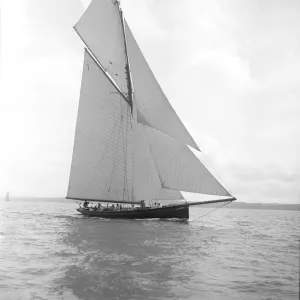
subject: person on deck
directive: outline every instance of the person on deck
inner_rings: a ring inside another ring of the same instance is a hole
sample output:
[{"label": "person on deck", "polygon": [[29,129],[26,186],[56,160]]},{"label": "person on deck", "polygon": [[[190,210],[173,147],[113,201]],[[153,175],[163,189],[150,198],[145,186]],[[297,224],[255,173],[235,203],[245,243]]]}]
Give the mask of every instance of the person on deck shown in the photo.
[{"label": "person on deck", "polygon": [[88,208],[89,202],[86,200],[85,199],[83,206],[84,208]]}]

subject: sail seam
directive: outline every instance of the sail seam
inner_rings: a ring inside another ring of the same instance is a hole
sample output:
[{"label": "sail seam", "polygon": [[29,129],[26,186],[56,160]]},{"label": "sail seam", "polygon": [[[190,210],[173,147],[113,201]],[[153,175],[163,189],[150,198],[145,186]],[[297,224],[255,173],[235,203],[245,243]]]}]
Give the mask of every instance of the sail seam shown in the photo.
[{"label": "sail seam", "polygon": [[[136,70],[141,64],[147,69],[146,74],[144,71],[143,75],[150,76],[150,78],[153,82],[151,87],[157,91],[155,96],[162,99],[165,105],[161,107],[170,109],[171,115],[175,117],[174,121],[179,124],[180,128],[185,132],[183,133],[189,137],[184,139],[187,141],[189,140],[188,144],[196,150],[201,152],[197,144],[178,115],[174,108],[168,99],[150,67],[149,63],[148,63],[146,58],[143,54],[129,27],[129,26],[125,19],[128,36],[129,44],[130,46],[130,40],[132,45],[130,49],[134,54],[138,55],[139,60],[138,65],[133,62],[137,60],[133,55],[132,64],[132,71],[134,76],[136,71]],[[136,76],[134,82],[136,86],[136,90],[135,95],[138,96],[138,85],[141,84],[141,81],[137,82],[137,78]],[[145,84],[146,91],[147,90],[146,94],[140,92],[140,96],[146,95],[150,92]],[[156,104],[154,102],[154,106],[151,105],[150,108],[155,108]],[[145,112],[147,110],[147,106],[146,108]],[[151,122],[154,120],[152,118]],[[141,75],[141,73],[138,74]]]},{"label": "sail seam", "polygon": [[[179,199],[179,200],[183,199],[184,201],[185,199],[180,191],[176,189],[171,189],[165,186],[164,182],[161,177],[161,175],[160,175],[155,161],[153,157],[153,154],[151,150],[150,143],[148,139],[147,135],[144,130],[144,127],[143,129],[143,134],[146,140],[147,146],[148,147],[151,158],[152,161],[155,168],[155,170],[157,174],[160,181],[161,187],[161,189],[166,189],[174,191],[178,191],[180,193],[181,199]],[[143,127],[148,125],[146,125],[142,124]]]},{"label": "sail seam", "polygon": [[213,174],[217,172],[215,171],[211,171],[211,168],[207,167],[208,166],[203,163],[205,162],[202,162],[200,158],[198,158],[188,146],[187,144],[187,147],[192,154],[196,157],[203,166],[210,174],[224,189],[225,190],[227,191],[230,196],[232,196],[232,194],[225,186],[219,177],[221,177],[217,174]]},{"label": "sail seam", "polygon": [[[113,4],[118,7],[120,15],[120,18],[122,26],[122,30],[124,41],[124,46],[126,61],[125,71],[127,76],[126,77],[128,93],[128,103],[130,107],[132,117],[133,115],[133,88],[132,84],[130,68],[128,52],[127,46],[125,29],[123,12],[120,6],[120,1],[116,0],[117,1]],[[127,165],[125,162],[124,186],[124,190],[123,195],[124,198],[125,188],[126,187],[127,189],[127,197],[129,198],[128,188],[127,183]],[[127,157],[128,129],[128,127],[126,126],[126,153],[123,154]],[[126,124],[127,126],[128,124],[128,120],[127,111],[126,113]],[[133,178],[133,174],[132,172],[132,176]],[[123,130],[122,133],[123,135]],[[126,161],[127,163],[127,158]],[[132,171],[133,173],[133,168]],[[133,185],[132,188],[133,190]]]},{"label": "sail seam", "polygon": [[[122,125],[120,120],[119,129],[117,129],[118,132],[116,141],[115,142],[113,153],[113,167],[111,173],[110,179],[109,181],[109,185],[107,191],[110,192],[112,180],[113,180],[115,174],[116,164],[116,150],[118,149],[118,145],[120,137],[121,125]],[[122,108],[120,108],[121,110],[121,116],[122,114]],[[114,134],[114,131],[113,132]]]},{"label": "sail seam", "polygon": [[[120,6],[120,2],[117,0],[116,1],[113,5],[117,5],[120,13],[120,17],[122,26],[122,30],[124,39],[124,47],[126,59],[126,65],[125,67],[127,84],[128,94],[128,103],[130,107],[131,111],[132,118],[131,119],[133,122],[133,84],[130,69],[130,65],[128,52],[127,45],[126,34],[123,11]],[[132,185],[132,198],[133,200],[134,187],[133,182]],[[134,176],[134,168],[132,168],[132,179]],[[134,153],[132,153],[132,160],[134,156]],[[126,183],[127,181],[127,173],[126,175]],[[128,194],[128,199],[129,197],[129,192]],[[127,136],[127,132],[126,130],[126,134]],[[126,152],[127,154],[127,149]],[[128,185],[127,188],[128,190]]]},{"label": "sail seam", "polygon": [[[108,146],[111,141],[112,137],[114,134],[117,123],[117,119],[114,123],[114,125],[104,149],[103,154],[102,153],[101,158],[97,165],[100,167],[102,163],[104,158],[107,154],[107,148]],[[112,175],[110,179],[110,180],[106,182],[106,183],[103,190],[102,191],[101,195],[103,195],[105,190],[107,189],[107,184],[108,186],[109,184],[108,189],[110,188],[110,183],[112,179]],[[92,178],[89,183],[89,187],[86,188],[86,190],[90,189],[90,187],[93,183],[95,179],[95,173],[94,173]],[[115,146],[115,148],[114,151],[116,148]],[[114,153],[113,155],[115,155]],[[115,112],[114,113],[115,115]]]},{"label": "sail seam", "polygon": [[[159,173],[158,168],[155,161],[153,157],[153,154],[151,150],[150,143],[148,139],[147,135],[144,130],[144,127],[143,129],[143,133],[146,139],[148,148],[151,156],[151,158],[155,167],[155,169],[158,175],[161,185],[162,188],[164,188],[164,183]],[[143,123],[143,127],[146,126],[148,125],[144,125]]]},{"label": "sail seam", "polygon": [[[184,143],[183,142],[172,135],[169,134],[159,129],[154,126],[150,125],[147,121],[147,125],[146,123],[145,125],[146,119],[145,122],[141,121],[140,122],[137,118],[137,123],[139,123],[145,126],[147,126],[156,130],[168,136],[177,140],[177,141],[182,143],[188,146],[192,147],[193,146],[188,145],[190,144]],[[193,147],[194,148],[192,149],[194,149],[200,152],[202,152],[199,148],[197,149]],[[137,109],[141,115],[143,114]]]}]

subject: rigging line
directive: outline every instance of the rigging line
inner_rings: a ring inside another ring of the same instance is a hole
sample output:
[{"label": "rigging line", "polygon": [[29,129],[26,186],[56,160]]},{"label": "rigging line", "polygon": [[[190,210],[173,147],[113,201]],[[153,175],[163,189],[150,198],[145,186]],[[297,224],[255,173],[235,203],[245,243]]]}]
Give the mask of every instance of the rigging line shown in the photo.
[{"label": "rigging line", "polygon": [[[151,145],[146,132],[143,127],[143,133],[147,143],[148,148],[150,153],[150,157],[152,158],[152,163],[153,161],[154,166],[159,178],[161,184],[161,188],[165,188],[164,184],[165,182],[162,178],[159,172],[157,164],[155,160],[154,159],[153,153],[152,152]],[[142,126],[148,126],[146,125],[142,124],[144,125]],[[161,149],[160,151],[162,151]]]},{"label": "rigging line", "polygon": [[126,115],[126,119],[124,123],[126,122],[125,127],[126,132],[125,135],[125,140],[124,137],[124,125],[123,125],[122,129],[123,145],[122,143],[124,158],[124,169],[123,194],[123,200],[126,193],[127,191],[127,196],[129,199],[129,196],[127,184],[127,160],[128,142],[128,116],[127,111],[128,113],[128,108],[127,108],[125,113]]},{"label": "rigging line", "polygon": [[[136,126],[134,127],[134,114],[131,114],[129,118],[130,125],[131,131],[131,143],[132,147],[131,164],[132,167],[131,172],[131,179],[132,177],[131,184],[131,199],[133,200],[135,197],[135,190],[134,185],[135,187],[135,179],[134,164],[135,166],[134,159],[134,155],[135,151],[134,142],[136,132],[135,132],[137,125],[137,123],[135,123]],[[135,103],[132,104],[135,105]]]},{"label": "rigging line", "polygon": [[[118,149],[118,144],[120,128],[120,124],[119,127],[117,139],[114,139],[115,144],[113,148],[113,156],[112,158],[113,162],[113,166],[110,177],[108,191],[110,191],[111,183],[115,169],[115,165],[116,161],[115,160],[116,156],[116,152]],[[117,120],[116,123],[118,123],[120,115],[121,114],[117,114],[117,117],[116,114],[116,110],[114,110],[115,115]]]},{"label": "rigging line", "polygon": [[[120,123],[118,135],[118,138],[116,148],[117,146],[119,150],[120,133],[121,135],[121,150],[123,153],[124,155],[124,133],[123,135],[124,127],[124,107],[123,109],[121,101],[119,101],[120,115]],[[122,199],[124,202],[124,184],[123,182],[122,193]],[[126,161],[123,161],[124,165],[126,164]]]},{"label": "rigging line", "polygon": [[[115,150],[116,148],[119,152],[120,150],[119,144],[120,140],[120,134],[122,139],[121,142],[121,151],[122,149],[124,154],[125,150],[124,152],[124,107],[123,103],[120,98],[119,106],[120,105],[119,109],[121,111],[119,115],[120,124],[118,134],[117,144],[115,146]],[[119,201],[124,201],[124,185],[123,183],[122,194],[122,200]],[[116,159],[114,156],[114,168],[112,174],[114,173],[116,164]],[[124,161],[119,161],[122,168],[122,162],[126,167],[126,160]],[[125,108],[128,112],[129,108],[127,105]],[[111,179],[113,179],[112,177]]]},{"label": "rigging line", "polygon": [[122,146],[123,158],[124,164],[123,181],[123,186],[122,195],[122,199],[124,202],[125,190],[125,185],[126,169],[126,153],[124,144],[126,143],[126,140],[124,140],[124,126],[123,113],[123,109],[122,112],[122,120],[121,118],[122,124]]},{"label": "rigging line", "polygon": [[[128,150],[128,140],[130,137],[130,142],[131,148],[133,144],[133,140],[131,128],[131,121],[130,123],[131,118],[131,114],[128,106],[126,112],[127,116],[126,123],[126,142],[127,140],[126,149],[126,179],[127,195],[128,201],[130,198],[130,197],[129,193],[130,189],[128,185],[128,170],[127,166]],[[131,165],[132,167],[133,159],[133,149],[131,149],[130,156],[131,161]],[[129,137],[128,139],[129,129],[131,133]]]},{"label": "rigging line", "polygon": [[[107,152],[107,148],[114,133],[115,128],[117,123],[117,120],[115,120],[113,128],[106,144],[102,155],[98,164],[98,168],[100,168],[100,164],[101,165],[105,155]],[[95,173],[94,173],[92,178],[89,183],[89,187],[88,185],[85,190],[86,192],[89,188],[90,190],[91,185],[94,181],[95,179],[95,175],[96,177]],[[103,193],[102,191],[102,193],[101,196]],[[115,115],[114,116],[115,118]]]},{"label": "rigging line", "polygon": [[106,77],[116,89],[125,101],[130,105],[130,103],[128,99],[126,97],[126,93],[124,93],[111,76],[108,72],[97,59],[95,55],[90,48],[89,48],[87,43],[79,33],[76,28],[75,25],[73,28],[86,46],[85,51],[90,55],[93,60],[103,73]]},{"label": "rigging line", "polygon": [[222,208],[222,207],[227,205],[231,203],[233,201],[229,201],[224,203],[223,203],[219,206],[213,209],[213,210],[206,213],[202,215],[201,215],[195,219],[190,221],[191,222],[193,222],[211,213],[220,208]]},{"label": "rigging line", "polygon": [[[124,145],[126,142],[126,140],[124,140],[124,126],[122,126],[122,148],[123,152],[124,166],[123,186],[122,197],[122,198],[124,202],[125,190],[125,185],[126,169],[126,154]],[[122,117],[122,122],[124,122],[124,121]],[[121,116],[123,117],[123,115]]]},{"label": "rigging line", "polygon": [[126,113],[126,149],[125,166],[125,172],[124,177],[125,175],[124,181],[125,179],[124,183],[127,190],[127,198],[129,201],[129,189],[128,185],[127,170],[128,172],[127,167],[128,150],[128,130],[130,114],[129,109],[127,106]]},{"label": "rigging line", "polygon": [[[230,190],[226,188],[223,182],[219,173],[215,168],[212,162],[209,158],[209,157],[205,155],[206,154],[202,152],[202,156],[200,160],[200,157],[197,157],[193,152],[193,154],[204,167],[215,179],[230,195],[231,197],[232,195],[232,194]],[[207,163],[205,165],[205,162],[206,160],[210,166],[208,168]],[[189,150],[192,152],[190,149]]]},{"label": "rigging line", "polygon": [[127,81],[128,97],[128,105],[129,103],[131,110],[132,115],[133,113],[133,91],[132,80],[131,76],[129,59],[127,46],[126,35],[124,20],[123,12],[120,6],[119,0],[118,2],[117,0],[115,4],[117,4],[119,9],[122,27],[123,31],[124,41],[124,45],[126,60],[126,64],[125,69],[127,77],[126,76]]},{"label": "rigging line", "polygon": [[[141,121],[137,121],[137,122],[149,127],[156,130],[157,131],[161,132],[161,133],[170,137],[176,140],[184,145],[191,147],[195,150],[201,153],[203,152],[198,148],[199,149],[197,149],[192,146],[191,146],[180,140],[174,136],[167,133],[152,125],[144,123]],[[196,142],[195,144],[197,145]]]},{"label": "rigging line", "polygon": [[[124,120],[125,128],[125,141],[123,138],[124,158],[124,164],[125,162],[124,169],[124,180],[123,199],[125,199],[129,200],[128,178],[127,179],[128,163],[128,107],[126,107],[126,109],[124,113],[126,118],[126,120]],[[124,138],[124,130],[122,132]],[[124,125],[123,128],[124,129]]]},{"label": "rigging line", "polygon": [[[114,117],[115,121],[114,125],[109,141],[108,141],[102,158],[104,158],[105,153],[107,153],[107,149],[108,143],[109,145],[111,141],[111,137],[114,136],[116,127],[118,122],[118,120],[116,115],[116,111],[114,108]],[[105,188],[103,189],[101,194],[100,197],[101,197],[107,189],[108,193],[110,190],[110,181],[107,181],[105,185]],[[114,147],[113,158],[115,155],[115,149]],[[100,163],[103,161],[101,160],[98,165],[100,166]],[[114,138],[113,141],[111,142],[114,142]]]},{"label": "rigging line", "polygon": [[117,121],[119,121],[119,126],[117,139],[115,143],[115,146],[113,152],[113,167],[111,172],[110,181],[109,179],[108,193],[110,190],[111,186],[111,182],[112,182],[116,167],[116,152],[118,151],[118,147],[120,138],[121,125],[122,121],[122,108],[120,104],[120,107],[117,108],[119,111],[120,112],[117,117],[118,118]]}]

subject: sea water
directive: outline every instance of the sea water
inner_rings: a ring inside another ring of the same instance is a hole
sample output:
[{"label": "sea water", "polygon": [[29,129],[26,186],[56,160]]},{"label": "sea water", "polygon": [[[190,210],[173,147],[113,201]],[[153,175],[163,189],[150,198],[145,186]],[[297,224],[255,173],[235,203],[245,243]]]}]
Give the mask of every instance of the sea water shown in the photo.
[{"label": "sea water", "polygon": [[299,233],[300,213],[296,211],[281,211],[226,209],[220,209],[202,218],[198,217],[212,210],[199,207],[190,207],[190,220],[186,222],[162,220],[108,220],[81,216],[75,211],[76,203],[43,201],[2,201],[0,205],[0,299],[6,300],[31,299],[130,299],[200,299],[215,300],[219,299],[266,300],[299,300]]}]

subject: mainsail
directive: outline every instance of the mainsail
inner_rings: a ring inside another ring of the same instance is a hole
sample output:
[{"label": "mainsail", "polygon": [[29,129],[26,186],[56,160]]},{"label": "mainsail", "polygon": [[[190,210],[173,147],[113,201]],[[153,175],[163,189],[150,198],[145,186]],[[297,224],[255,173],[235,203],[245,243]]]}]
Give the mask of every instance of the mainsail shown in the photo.
[{"label": "mainsail", "polygon": [[95,199],[110,200],[127,200],[132,198],[132,146],[131,113],[128,105],[124,100],[122,96],[106,76],[97,63],[86,49],[85,55],[78,113],[72,162],[68,194],[69,198]]},{"label": "mainsail", "polygon": [[[172,107],[156,80],[134,38],[116,0],[94,0],[75,27],[87,47],[85,54],[79,106],[68,193],[67,198],[96,200],[100,201],[137,202],[143,200],[149,203],[156,200],[183,200],[182,191],[221,196],[232,196],[198,159],[188,147],[199,149]],[[130,89],[133,85],[133,96]]]}]

